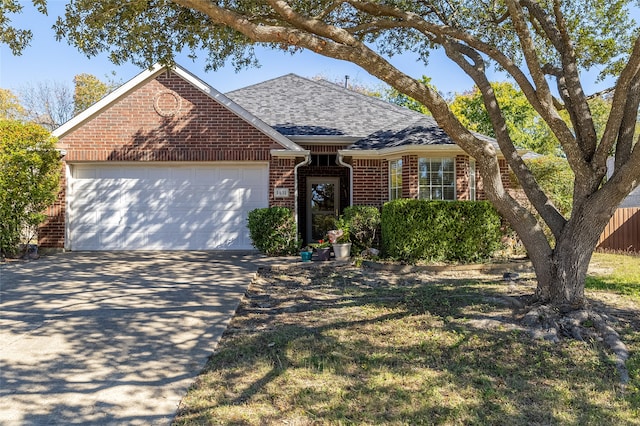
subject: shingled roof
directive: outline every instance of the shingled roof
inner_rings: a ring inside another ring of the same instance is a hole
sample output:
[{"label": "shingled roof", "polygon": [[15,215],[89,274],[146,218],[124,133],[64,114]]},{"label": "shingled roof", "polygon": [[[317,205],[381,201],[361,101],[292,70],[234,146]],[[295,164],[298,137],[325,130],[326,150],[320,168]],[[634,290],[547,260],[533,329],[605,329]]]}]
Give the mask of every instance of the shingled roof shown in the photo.
[{"label": "shingled roof", "polygon": [[288,74],[281,77],[236,90],[225,95],[272,127],[282,134],[290,137],[301,136],[330,136],[347,137],[359,139],[348,149],[379,149],[407,145],[454,144],[431,117],[384,101],[349,90],[330,82],[312,80],[293,74]]}]

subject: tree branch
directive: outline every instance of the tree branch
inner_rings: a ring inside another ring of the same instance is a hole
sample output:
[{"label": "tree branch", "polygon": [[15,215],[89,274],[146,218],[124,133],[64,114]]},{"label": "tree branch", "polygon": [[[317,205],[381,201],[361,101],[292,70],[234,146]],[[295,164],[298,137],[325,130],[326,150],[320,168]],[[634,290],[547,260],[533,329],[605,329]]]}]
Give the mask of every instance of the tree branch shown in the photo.
[{"label": "tree branch", "polygon": [[542,102],[538,92],[530,82],[528,78],[515,63],[515,62],[494,47],[481,41],[469,34],[450,26],[433,24],[426,21],[416,14],[392,7],[366,1],[348,0],[350,4],[357,9],[376,16],[391,16],[400,19],[404,26],[413,28],[430,38],[434,36],[453,39],[464,43],[478,51],[487,55],[499,64],[508,74],[512,76],[531,104],[549,126],[558,139],[562,142],[575,140],[573,133],[559,114],[557,110],[565,108],[550,93],[543,76],[542,80],[551,99],[551,104],[547,102]]},{"label": "tree branch", "polygon": [[605,167],[607,158],[617,140],[620,130],[627,105],[627,98],[633,84],[640,76],[640,36],[634,42],[633,50],[626,65],[622,71],[615,86],[611,109],[605,130],[595,154],[593,161],[594,167],[600,168]]},{"label": "tree branch", "polygon": [[636,75],[628,95],[623,117],[620,128],[619,134],[617,139],[615,155],[615,164],[614,169],[620,168],[623,164],[627,162],[631,154],[634,140],[634,136],[637,122],[638,114],[637,112],[640,105],[640,75]]},{"label": "tree branch", "polygon": [[[545,79],[545,75],[542,71],[542,67],[538,59],[535,44],[529,32],[521,6],[514,0],[506,0],[512,18],[517,36],[518,36],[528,69],[538,89],[543,105],[550,109],[553,107],[553,97]],[[589,167],[583,156],[574,136],[570,137],[564,133],[559,134],[554,131],[564,150],[567,156],[567,159],[577,176],[586,177],[589,172]],[[560,119],[559,115],[553,119]],[[551,126],[553,122],[548,122]]]},{"label": "tree branch", "polygon": [[[547,224],[556,238],[559,238],[567,220],[562,216],[536,182],[535,178],[520,156],[515,148],[508,131],[506,122],[492,86],[485,75],[482,56],[465,45],[444,41],[443,45],[448,56],[471,77],[482,94],[483,100],[496,135],[496,139],[504,156],[517,177],[529,200]],[[473,64],[468,62],[463,55],[473,60]]]}]

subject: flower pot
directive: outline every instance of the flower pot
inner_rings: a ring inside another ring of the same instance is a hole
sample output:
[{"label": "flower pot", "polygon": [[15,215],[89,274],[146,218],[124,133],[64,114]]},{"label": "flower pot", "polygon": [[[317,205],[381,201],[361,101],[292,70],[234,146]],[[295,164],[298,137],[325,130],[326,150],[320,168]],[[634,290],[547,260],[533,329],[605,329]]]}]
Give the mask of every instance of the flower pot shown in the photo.
[{"label": "flower pot", "polygon": [[315,249],[316,253],[316,260],[321,261],[328,261],[330,257],[331,250],[330,246],[325,248],[319,248]]},{"label": "flower pot", "polygon": [[352,244],[352,243],[348,242],[350,243],[337,243],[333,244],[333,248],[336,260],[349,260],[350,258],[350,252]]},{"label": "flower pot", "polygon": [[311,261],[312,255],[314,253],[307,251],[303,251],[299,253],[301,254],[302,262],[309,262]]}]

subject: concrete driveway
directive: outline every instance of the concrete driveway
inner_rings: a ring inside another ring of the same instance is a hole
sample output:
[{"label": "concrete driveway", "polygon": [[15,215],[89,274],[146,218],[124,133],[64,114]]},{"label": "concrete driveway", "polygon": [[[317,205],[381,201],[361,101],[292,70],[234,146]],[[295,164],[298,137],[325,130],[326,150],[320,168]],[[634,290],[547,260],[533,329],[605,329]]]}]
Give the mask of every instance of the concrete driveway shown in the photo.
[{"label": "concrete driveway", "polygon": [[29,263],[0,265],[0,425],[48,424],[168,424],[175,414],[178,404],[216,346],[259,264],[263,261],[257,255],[202,252],[120,252],[116,253],[67,253],[45,257]]}]

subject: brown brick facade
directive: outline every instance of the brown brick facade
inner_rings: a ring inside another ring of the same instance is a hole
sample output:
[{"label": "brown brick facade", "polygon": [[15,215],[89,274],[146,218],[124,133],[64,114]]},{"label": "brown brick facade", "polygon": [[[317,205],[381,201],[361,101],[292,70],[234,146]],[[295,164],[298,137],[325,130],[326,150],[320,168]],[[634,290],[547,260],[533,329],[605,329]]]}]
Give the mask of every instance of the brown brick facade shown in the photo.
[{"label": "brown brick facade", "polygon": [[[237,162],[270,161],[270,182],[290,188],[290,198],[282,200],[275,200],[271,189],[269,199],[275,204],[293,207],[293,160],[271,159],[270,150],[284,148],[272,139],[176,74],[164,73],[117,100],[81,126],[64,135],[60,140],[58,146],[66,151],[65,162],[102,161],[112,162],[129,161],[153,162],[158,161]],[[64,247],[65,209],[65,184],[63,176],[58,202],[47,212],[48,218],[40,230],[39,243],[42,247]]]},{"label": "brown brick facade", "polygon": [[402,157],[402,184],[403,182],[402,194],[403,198],[418,198],[419,191],[418,178],[418,155],[406,155]]},{"label": "brown brick facade", "polygon": [[[294,168],[296,164],[296,160],[292,158],[272,158],[269,167],[269,205],[274,206],[287,207],[293,211],[295,208],[295,176]],[[285,188],[288,190],[289,196],[285,198],[275,198],[274,192],[274,188]]]},{"label": "brown brick facade", "polygon": [[60,183],[58,195],[54,204],[46,210],[46,219],[39,229],[38,236],[38,246],[59,249],[64,247],[65,236],[66,196],[66,166],[63,164],[60,174]]},{"label": "brown brick facade", "polygon": [[354,205],[368,205],[380,207],[389,199],[389,186],[388,182],[389,176],[388,165],[388,161],[375,159],[353,159],[352,163],[353,169],[353,201]]},{"label": "brown brick facade", "polygon": [[465,155],[459,155],[455,157],[456,186],[456,198],[459,200],[469,200],[471,196],[469,182],[470,184],[469,175],[470,172],[469,167],[469,157]]},{"label": "brown brick facade", "polygon": [[[66,153],[58,200],[47,212],[47,220],[40,230],[39,246],[61,248],[65,246],[66,164],[85,162],[235,162],[261,162],[269,165],[269,206],[285,206],[295,211],[296,176],[295,168],[304,157],[272,157],[270,150],[284,147],[174,72],[165,72],[147,81],[127,94],[120,97],[62,137],[58,144]],[[389,164],[386,158],[349,158],[353,175],[347,167],[330,164],[299,167],[298,172],[298,217],[301,235],[305,233],[306,217],[306,185],[308,177],[340,177],[340,209],[348,206],[351,198],[354,205],[367,205],[380,207],[389,200]],[[425,154],[409,153],[402,156],[403,198],[418,198],[418,159]],[[465,155],[455,155],[457,199],[470,199],[469,176],[469,158]],[[310,152],[326,159],[340,150],[347,148],[348,144],[324,144],[315,142],[302,145]],[[506,161],[499,160],[505,188],[510,186]],[[476,199],[484,199],[485,195],[477,172]],[[288,196],[275,197],[274,188],[284,189]],[[353,188],[348,188],[352,176]]]}]

